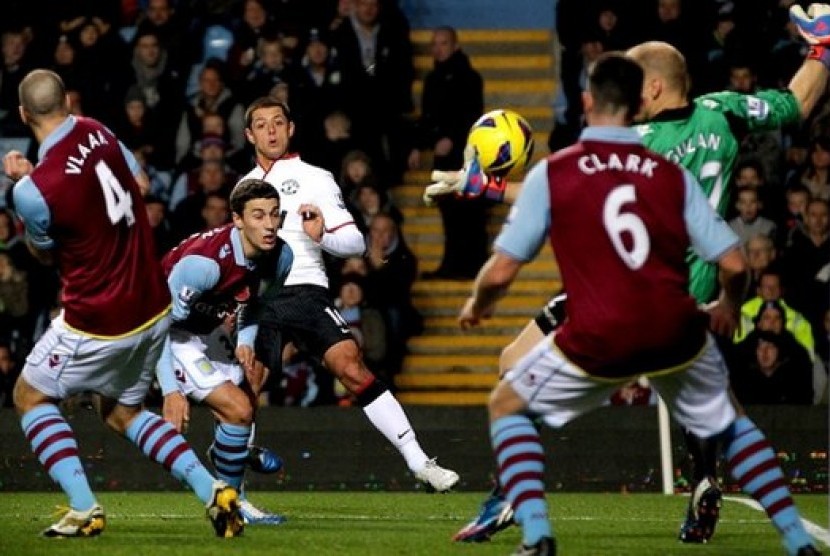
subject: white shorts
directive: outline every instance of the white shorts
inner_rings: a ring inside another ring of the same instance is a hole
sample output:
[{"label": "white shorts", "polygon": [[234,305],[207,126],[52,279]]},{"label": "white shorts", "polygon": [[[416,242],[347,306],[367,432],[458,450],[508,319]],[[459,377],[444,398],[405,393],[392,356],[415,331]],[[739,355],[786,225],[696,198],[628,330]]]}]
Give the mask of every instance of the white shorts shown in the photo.
[{"label": "white shorts", "polygon": [[169,326],[169,316],[164,316],[147,328],[127,336],[114,339],[101,339],[81,333],[67,327],[61,313],[51,324],[29,354],[21,374],[27,383],[45,395],[60,400],[80,392],[95,392],[125,405],[136,406],[142,403],[155,375],[156,364],[161,354]]},{"label": "white shorts", "polygon": [[[616,381],[593,378],[566,359],[554,344],[551,336],[546,336],[505,374],[505,378],[522,399],[526,402],[530,412],[542,416],[548,425],[558,428],[585,413],[606,403],[609,397],[623,384],[630,382],[631,376]],[[707,335],[707,344],[699,357],[683,369],[666,374],[649,376],[650,385],[666,403],[674,418],[698,437],[707,438],[724,431],[737,416],[728,394],[728,371],[712,337]]]},{"label": "white shorts", "polygon": [[228,381],[238,386],[244,378],[244,374],[240,366],[234,362],[230,362],[227,356],[227,349],[222,349],[221,335],[200,335],[173,328],[170,333],[172,362],[181,391],[190,398],[201,402],[217,387]]}]

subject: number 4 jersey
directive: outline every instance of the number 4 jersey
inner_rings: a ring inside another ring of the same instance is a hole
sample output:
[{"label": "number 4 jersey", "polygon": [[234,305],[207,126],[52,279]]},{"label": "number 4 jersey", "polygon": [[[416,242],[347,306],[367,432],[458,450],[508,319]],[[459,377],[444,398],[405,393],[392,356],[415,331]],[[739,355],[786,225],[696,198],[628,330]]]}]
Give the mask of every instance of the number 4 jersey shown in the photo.
[{"label": "number 4 jersey", "polygon": [[166,312],[171,300],[160,264],[155,256],[153,239],[139,187],[134,177],[138,165],[131,153],[122,146],[112,132],[94,119],[70,116],[43,141],[38,153],[40,160],[31,175],[17,183],[14,190],[15,209],[25,224],[28,239],[36,248],[55,251],[62,283],[62,302],[66,324],[81,332],[98,337],[117,337],[137,330]]}]

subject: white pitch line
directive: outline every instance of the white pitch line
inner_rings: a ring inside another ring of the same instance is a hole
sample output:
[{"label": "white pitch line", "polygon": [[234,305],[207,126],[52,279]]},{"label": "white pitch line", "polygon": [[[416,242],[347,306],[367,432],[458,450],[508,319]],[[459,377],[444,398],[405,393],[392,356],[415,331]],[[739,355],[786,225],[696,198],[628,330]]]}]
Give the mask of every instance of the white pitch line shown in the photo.
[{"label": "white pitch line", "polygon": [[[802,517],[801,520],[808,533],[828,547],[830,547],[830,530],[826,529],[811,521]],[[751,508],[762,512],[764,511],[761,505],[755,500],[748,498],[728,496],[724,496],[724,500],[727,500],[745,505]]]}]

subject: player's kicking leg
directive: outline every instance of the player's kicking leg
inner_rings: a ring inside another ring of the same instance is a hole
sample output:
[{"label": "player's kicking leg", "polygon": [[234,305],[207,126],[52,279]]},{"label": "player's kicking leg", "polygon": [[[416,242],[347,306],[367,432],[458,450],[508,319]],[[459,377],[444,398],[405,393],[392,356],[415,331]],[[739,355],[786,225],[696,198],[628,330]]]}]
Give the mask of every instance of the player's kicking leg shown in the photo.
[{"label": "player's kicking leg", "polygon": [[417,440],[415,432],[402,407],[386,386],[371,373],[360,356],[358,346],[352,337],[338,342],[327,349],[324,356],[324,363],[351,394],[355,396],[357,402],[371,422],[401,454],[415,477],[430,489],[439,492],[447,492],[459,482],[459,475],[454,471],[444,468],[437,464],[436,459],[427,457]]}]

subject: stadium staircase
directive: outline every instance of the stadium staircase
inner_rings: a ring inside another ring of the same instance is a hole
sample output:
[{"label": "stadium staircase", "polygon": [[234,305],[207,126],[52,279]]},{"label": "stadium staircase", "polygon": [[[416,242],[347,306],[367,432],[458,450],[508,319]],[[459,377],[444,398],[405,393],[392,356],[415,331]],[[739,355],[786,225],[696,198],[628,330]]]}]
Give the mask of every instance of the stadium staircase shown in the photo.
[{"label": "stadium staircase", "polygon": [[[440,405],[483,405],[492,386],[497,380],[498,354],[548,299],[556,286],[550,279],[558,279],[558,270],[547,246],[540,258],[523,269],[509,296],[499,303],[497,316],[472,331],[461,331],[455,321],[458,311],[471,290],[472,281],[418,280],[413,287],[414,302],[425,318],[425,330],[422,336],[411,339],[403,370],[396,378],[400,401],[407,404]],[[534,130],[535,160],[547,153],[547,139],[552,119],[552,101],[556,85],[551,32],[543,30],[461,30],[459,34],[462,47],[485,80],[485,109],[512,108],[527,118]],[[408,172],[403,184],[392,189],[393,200],[405,214],[404,236],[418,258],[421,272],[433,270],[439,265],[443,249],[443,229],[437,208],[423,206],[422,195],[424,186],[429,183],[429,170]],[[413,30],[412,35],[417,75],[414,91],[418,105],[423,84],[421,79],[432,66],[429,44],[432,34],[431,30]],[[488,233],[492,239],[499,229],[508,207],[500,206],[493,209]],[[431,164],[425,157],[425,168]]]}]

